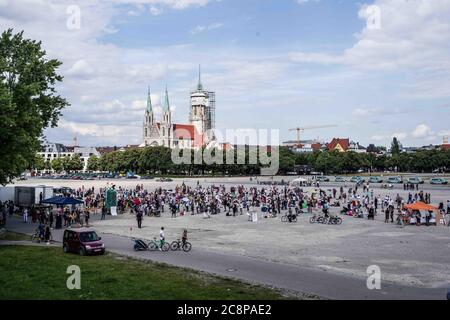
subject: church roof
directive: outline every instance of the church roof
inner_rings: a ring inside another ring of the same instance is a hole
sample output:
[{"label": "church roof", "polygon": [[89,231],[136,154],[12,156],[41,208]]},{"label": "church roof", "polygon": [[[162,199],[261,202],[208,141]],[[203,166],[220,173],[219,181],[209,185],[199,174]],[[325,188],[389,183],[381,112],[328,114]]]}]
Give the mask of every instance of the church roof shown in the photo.
[{"label": "church roof", "polygon": [[194,140],[196,135],[196,130],[194,125],[184,124],[174,124],[173,127],[174,133],[174,137],[175,139],[179,139],[181,138],[186,140],[187,139]]}]

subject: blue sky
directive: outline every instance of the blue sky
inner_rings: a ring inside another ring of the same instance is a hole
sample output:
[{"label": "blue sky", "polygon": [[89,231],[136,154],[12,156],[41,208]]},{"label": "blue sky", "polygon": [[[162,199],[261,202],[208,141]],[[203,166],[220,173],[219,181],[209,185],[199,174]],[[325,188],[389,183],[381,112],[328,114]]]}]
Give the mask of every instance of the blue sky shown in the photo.
[{"label": "blue sky", "polygon": [[[80,145],[113,145],[138,144],[142,142],[142,125],[147,87],[151,86],[154,103],[158,112],[162,93],[167,82],[176,122],[187,123],[190,90],[195,89],[198,64],[202,64],[204,87],[217,93],[217,127],[221,129],[254,128],[279,129],[282,140],[294,139],[296,135],[288,132],[291,127],[335,124],[339,127],[304,132],[304,138],[318,138],[327,142],[334,137],[350,138],[363,144],[388,145],[394,135],[407,145],[440,144],[444,135],[450,135],[450,40],[450,0],[431,1],[427,0],[396,1],[392,0],[340,1],[336,0],[220,0],[78,0],[80,28],[70,29],[66,24],[71,15],[68,10],[73,1],[0,0],[0,30],[12,27],[25,30],[27,36],[42,40],[49,55],[64,62],[60,71],[66,78],[59,90],[72,104],[65,110],[59,128],[46,130],[46,136],[51,141],[69,143],[76,133]],[[373,7],[379,12],[377,28],[370,28],[369,24]]]}]

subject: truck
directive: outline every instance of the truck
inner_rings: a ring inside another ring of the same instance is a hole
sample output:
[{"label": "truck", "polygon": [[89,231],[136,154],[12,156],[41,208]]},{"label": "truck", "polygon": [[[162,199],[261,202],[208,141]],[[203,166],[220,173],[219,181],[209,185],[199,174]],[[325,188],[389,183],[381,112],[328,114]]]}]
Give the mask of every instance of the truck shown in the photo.
[{"label": "truck", "polygon": [[42,200],[44,200],[53,197],[53,187],[42,185],[37,186],[10,186],[0,187],[0,199],[2,202],[11,200],[18,206],[26,206],[28,207],[35,204],[39,204],[40,199],[40,195],[42,192]]}]

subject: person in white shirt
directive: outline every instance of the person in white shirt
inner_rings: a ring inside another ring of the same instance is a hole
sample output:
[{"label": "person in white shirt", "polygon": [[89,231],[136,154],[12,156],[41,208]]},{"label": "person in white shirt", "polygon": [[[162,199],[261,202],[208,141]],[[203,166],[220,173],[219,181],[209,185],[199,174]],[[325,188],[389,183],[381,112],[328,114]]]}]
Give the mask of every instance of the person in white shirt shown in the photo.
[{"label": "person in white shirt", "polygon": [[27,223],[28,219],[28,210],[26,207],[23,212],[23,222],[26,223]]}]

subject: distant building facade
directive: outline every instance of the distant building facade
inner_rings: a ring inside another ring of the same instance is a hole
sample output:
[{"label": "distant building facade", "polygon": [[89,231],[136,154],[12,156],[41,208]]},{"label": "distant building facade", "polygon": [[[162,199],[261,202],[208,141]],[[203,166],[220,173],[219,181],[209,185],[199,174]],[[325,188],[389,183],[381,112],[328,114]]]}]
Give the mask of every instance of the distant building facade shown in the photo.
[{"label": "distant building facade", "polygon": [[66,146],[60,143],[44,142],[41,151],[37,153],[39,155],[46,161],[50,162],[55,159],[60,158],[64,158],[68,157],[70,158],[75,155],[79,156],[83,162],[83,171],[87,171],[87,164],[89,157],[94,156],[100,157],[101,155],[99,151],[94,147],[90,147]]}]

